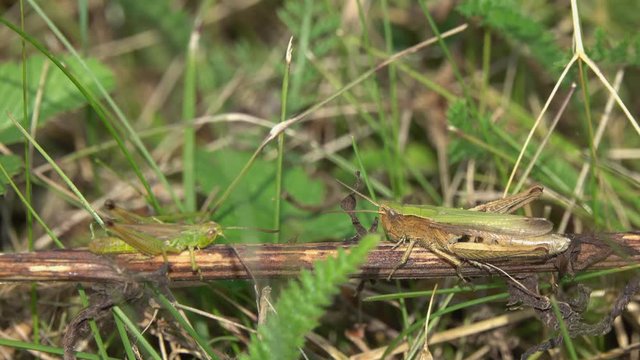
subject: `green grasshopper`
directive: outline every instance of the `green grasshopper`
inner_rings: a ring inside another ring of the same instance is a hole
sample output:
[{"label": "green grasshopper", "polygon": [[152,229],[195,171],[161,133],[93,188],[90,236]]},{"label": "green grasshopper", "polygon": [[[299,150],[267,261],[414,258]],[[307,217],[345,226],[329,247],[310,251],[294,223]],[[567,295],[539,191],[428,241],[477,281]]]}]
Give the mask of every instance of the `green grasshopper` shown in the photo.
[{"label": "green grasshopper", "polygon": [[415,245],[418,244],[454,265],[460,277],[460,267],[463,261],[485,268],[483,262],[507,259],[544,258],[560,254],[568,248],[570,240],[563,236],[551,233],[554,224],[543,218],[533,218],[509,214],[536,199],[542,194],[543,188],[539,186],[534,186],[524,191],[506,198],[492,201],[467,210],[425,205],[407,205],[391,202],[375,202],[361,194],[366,199],[377,206],[382,225],[389,239],[401,245],[408,242],[407,248],[399,264],[394,268],[389,276],[406,263]]},{"label": "green grasshopper", "polygon": [[116,206],[113,201],[107,200],[105,207],[114,220],[107,222],[107,232],[110,236],[103,237],[94,239],[89,245],[89,250],[94,253],[101,254],[138,252],[152,256],[162,255],[166,262],[168,253],[175,254],[188,250],[190,254],[193,272],[200,270],[195,261],[195,249],[200,249],[208,246],[213,243],[218,236],[223,236],[222,229],[220,225],[212,221],[194,225],[172,224],[164,223],[153,217],[146,217],[138,215]]}]

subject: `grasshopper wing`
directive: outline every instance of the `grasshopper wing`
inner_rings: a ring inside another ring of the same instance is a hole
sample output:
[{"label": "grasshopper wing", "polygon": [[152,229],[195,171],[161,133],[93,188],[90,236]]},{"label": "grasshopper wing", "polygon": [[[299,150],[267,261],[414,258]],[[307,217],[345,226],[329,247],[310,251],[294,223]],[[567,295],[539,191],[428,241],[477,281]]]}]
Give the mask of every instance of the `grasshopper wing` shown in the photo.
[{"label": "grasshopper wing", "polygon": [[[122,224],[113,223],[109,225],[108,231],[139,251],[145,254],[152,255],[157,255],[169,252],[170,253],[179,253],[180,250],[171,246],[167,245],[166,241],[147,232],[140,230],[140,226],[149,227],[145,225]],[[148,226],[156,226],[155,224]]]},{"label": "grasshopper wing", "polygon": [[170,240],[180,236],[194,227],[194,225],[169,224],[165,223],[146,223],[142,224],[136,223],[132,224],[128,223],[116,223],[116,225],[124,229],[146,234],[150,236],[164,240]]},{"label": "grasshopper wing", "polygon": [[93,239],[88,245],[88,249],[93,253],[98,254],[125,253],[135,253],[140,251],[130,245],[119,238],[112,236],[106,236]]},{"label": "grasshopper wing", "polygon": [[424,217],[432,222],[432,227],[457,235],[463,236],[464,235],[481,237],[489,239],[499,239],[514,236],[539,236],[551,232],[553,225],[551,222],[543,218],[532,218],[516,215],[481,212],[440,207],[419,205],[420,206],[411,205],[413,206],[403,206],[403,210],[408,210],[405,214]]},{"label": "grasshopper wing", "polygon": [[121,207],[116,204],[114,200],[109,199],[105,201],[104,207],[107,211],[108,215],[120,223],[131,224],[157,224],[162,222],[151,216],[142,216]]}]

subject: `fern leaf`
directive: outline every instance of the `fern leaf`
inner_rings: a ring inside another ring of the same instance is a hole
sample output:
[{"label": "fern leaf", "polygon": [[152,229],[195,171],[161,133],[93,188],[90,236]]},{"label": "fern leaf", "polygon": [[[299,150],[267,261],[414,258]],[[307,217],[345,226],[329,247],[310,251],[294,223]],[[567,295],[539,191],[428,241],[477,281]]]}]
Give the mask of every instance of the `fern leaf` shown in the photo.
[{"label": "fern leaf", "polygon": [[500,0],[469,0],[460,5],[457,10],[467,17],[480,17],[482,24],[496,30],[508,39],[528,48],[531,56],[553,73],[557,73],[560,68],[556,65],[561,63],[565,56],[556,43],[552,34],[541,26],[539,22],[534,19],[522,9],[518,7],[519,2]]},{"label": "fern leaf", "polygon": [[298,281],[291,281],[286,289],[282,291],[278,301],[275,306],[276,314],[272,315],[265,324],[258,327],[258,335],[253,335],[249,347],[249,352],[241,358],[246,359],[295,359],[299,357],[299,349],[304,343],[304,335],[317,326],[325,306],[329,304],[332,298],[339,290],[339,285],[347,280],[349,274],[354,272],[365,259],[368,253],[378,242],[380,238],[378,235],[369,235],[362,239],[359,244],[348,252],[339,250],[337,258],[330,258],[315,264],[314,271],[303,270]]}]

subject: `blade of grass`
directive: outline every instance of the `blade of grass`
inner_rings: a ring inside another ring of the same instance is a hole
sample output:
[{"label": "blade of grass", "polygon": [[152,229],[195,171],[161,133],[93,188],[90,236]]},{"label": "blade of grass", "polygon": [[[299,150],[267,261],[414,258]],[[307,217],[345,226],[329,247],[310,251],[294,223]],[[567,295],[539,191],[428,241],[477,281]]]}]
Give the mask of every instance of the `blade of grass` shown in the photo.
[{"label": "blade of grass", "polygon": [[[147,163],[152,169],[159,180],[161,182],[172,198],[177,207],[182,211],[182,204],[179,200],[173,188],[169,183],[159,167],[133,128],[120,108],[116,103],[109,93],[96,78],[82,57],[77,53],[75,49],[62,33],[42,10],[34,0],[28,0],[30,4],[41,17],[64,46],[75,58],[87,73],[89,74],[96,85],[100,93],[106,100],[120,122],[124,126],[127,133],[127,138],[131,140]],[[156,208],[157,202],[155,196],[150,199],[155,211],[160,211],[159,206]],[[122,152],[128,157],[127,152]]]},{"label": "blade of grass", "polygon": [[359,154],[358,148],[354,138],[352,135],[352,147],[354,151],[354,155],[358,163],[359,169],[368,191],[368,195],[372,198],[371,199],[377,202],[376,195],[369,180],[368,174],[365,167]]},{"label": "blade of grass", "polygon": [[192,327],[184,317],[173,305],[159,290],[158,288],[154,286],[153,290],[156,296],[156,298],[163,307],[165,309],[178,321],[182,327],[196,342],[208,357],[214,359],[218,359],[218,357],[207,341]]},{"label": "blade of grass", "polygon": [[[30,308],[33,330],[33,343],[40,344],[40,323],[38,309],[37,305],[38,301],[37,290],[37,284],[33,283],[30,287]],[[28,119],[28,91],[26,41],[21,39],[22,75],[22,99],[23,119]],[[24,146],[25,166],[25,202],[30,204],[32,200],[32,187],[31,174],[32,152],[29,143],[25,142]],[[26,208],[26,221],[27,241],[28,251],[34,251],[33,221],[33,217],[30,211]],[[25,32],[24,15],[24,0],[19,0],[20,20],[20,29]]]},{"label": "blade of grass", "polygon": [[[388,125],[394,121],[388,121],[383,99],[382,101],[381,91],[377,82],[372,79],[371,81],[363,82],[363,86],[365,86],[374,102],[377,110],[377,119],[370,121],[375,125],[371,127],[376,131],[383,144],[382,159],[383,166],[388,169],[390,184],[392,191],[396,197],[401,193],[401,185],[399,181],[397,161],[393,160],[397,158],[396,145],[397,137],[393,136],[392,125]],[[366,13],[361,2],[357,2],[358,6],[358,15],[362,31],[362,41],[365,47],[370,47],[370,43],[368,31],[368,23],[366,17]],[[374,67],[375,61],[371,55],[367,53],[367,60],[370,67]],[[375,78],[375,73],[371,78]]]},{"label": "blade of grass", "polygon": [[8,178],[8,182],[27,209],[28,211],[44,229],[58,247],[62,249],[65,248],[64,246],[54,233],[40,217],[32,207],[25,197],[20,191],[16,184],[15,184],[2,164],[0,162],[0,171],[4,177]]},{"label": "blade of grass", "polygon": [[114,313],[112,313],[115,322],[119,337],[128,359],[133,360],[137,359],[133,351],[132,345],[128,336],[124,322]]},{"label": "blade of grass", "polygon": [[104,222],[98,214],[92,207],[82,194],[80,191],[66,175],[63,171],[48,154],[24,128],[9,114],[9,118],[26,139],[32,144],[49,163],[55,171],[67,185],[69,188],[76,196],[85,209],[89,212],[94,219],[101,227],[106,228]]},{"label": "blade of grass", "polygon": [[[495,295],[488,296],[468,301],[438,310],[429,316],[434,319],[451,312],[471,306],[491,302],[509,297],[509,293],[503,293]],[[402,330],[395,339],[388,344],[384,354],[381,358],[385,358],[399,345],[403,338],[408,337],[408,335],[419,329],[423,326],[425,318],[416,319],[416,320],[412,325]]]},{"label": "blade of grass", "polygon": [[[89,319],[89,325],[98,349],[100,356],[104,359],[108,358],[108,355],[97,325],[94,319]],[[89,302],[85,292],[83,286],[79,284],[77,289],[79,294],[80,298],[82,304],[85,308],[89,306]]]},{"label": "blade of grass", "polygon": [[477,115],[477,110],[471,104],[474,104],[473,99],[469,93],[469,88],[460,71],[455,60],[454,60],[452,55],[444,41],[446,33],[441,33],[431,15],[427,6],[426,1],[422,0],[419,3],[424,15],[427,20],[432,31],[436,36],[437,41],[447,60],[463,92],[465,98],[472,108],[471,109],[472,113]]},{"label": "blade of grass", "polygon": [[[246,174],[264,148],[281,133],[291,126],[304,121],[308,116],[370,77],[379,70],[405,56],[416,52],[421,49],[438,41],[438,38],[431,38],[413,46],[394,54],[381,63],[365,72],[357,78],[323,100],[315,104],[302,113],[281,123],[274,125],[269,133],[258,147],[252,156],[220,197],[215,203],[212,208],[212,212],[215,212],[224,202],[235,189],[239,182]],[[465,30],[468,26],[464,24],[441,34],[442,39],[452,36]]]},{"label": "blade of grass", "polygon": [[[277,159],[276,182],[275,210],[274,215],[274,229],[277,230],[276,237],[278,243],[282,241],[281,220],[281,209],[282,197],[283,175],[284,147],[284,132],[278,136],[278,155]],[[291,37],[288,44],[285,57],[285,62],[286,68],[281,89],[281,112],[280,121],[282,122],[286,120],[289,82],[290,69],[292,60],[292,47],[293,37]]]},{"label": "blade of grass", "polygon": [[[390,170],[392,175],[395,179],[396,187],[396,194],[401,195],[405,193],[404,187],[405,182],[405,169],[400,161],[403,157],[399,134],[400,134],[400,116],[398,94],[398,74],[396,64],[391,63],[387,69],[389,78],[388,81],[389,92],[390,116],[389,126],[392,146],[390,155],[392,158]],[[392,30],[387,0],[382,1],[383,26],[386,52],[392,54],[394,47],[393,39],[394,39]],[[371,58],[372,63],[375,60]],[[379,103],[382,105],[382,101]]]},{"label": "blade of grass", "polygon": [[189,211],[195,211],[196,207],[195,172],[195,127],[194,122],[195,118],[196,96],[196,80],[197,68],[196,59],[198,51],[200,36],[201,20],[199,16],[195,20],[186,51],[186,65],[184,77],[184,87],[182,103],[182,118],[187,124],[184,129],[183,158],[183,167],[182,177],[184,193],[184,210]]},{"label": "blade of grass", "polygon": [[[0,346],[4,346],[16,349],[26,350],[32,352],[41,352],[56,355],[62,356],[64,352],[62,348],[52,346],[48,346],[37,344],[31,342],[27,342],[4,338],[0,338]],[[75,354],[78,358],[82,359],[97,360],[106,360],[98,355],[81,352]],[[116,360],[118,359],[109,357],[108,356],[107,360]]]},{"label": "blade of grass", "polygon": [[551,296],[551,302],[554,314],[556,316],[563,339],[564,344],[570,359],[576,360],[578,359],[576,351],[572,340],[570,336],[565,322],[558,306],[558,304],[554,296]]},{"label": "blade of grass", "polygon": [[[46,56],[69,78],[88,101],[91,106],[98,115],[110,134],[118,144],[118,146],[131,166],[133,171],[140,180],[147,193],[147,198],[156,211],[160,211],[160,207],[158,201],[153,193],[149,184],[144,177],[138,165],[136,164],[121,138],[117,133],[106,113],[96,98],[88,88],[84,87],[62,62],[59,60],[41,44],[31,36],[22,31],[13,24],[0,16],[0,22],[8,27],[30,43]],[[132,140],[138,137],[130,134]]]},{"label": "blade of grass", "polygon": [[161,356],[157,353],[153,346],[147,341],[143,334],[141,334],[139,330],[135,324],[131,321],[120,307],[116,306],[111,310],[114,312],[114,316],[118,317],[126,327],[131,334],[136,338],[138,344],[141,344],[143,348],[147,351],[147,353],[152,359],[157,360],[162,360]]}]

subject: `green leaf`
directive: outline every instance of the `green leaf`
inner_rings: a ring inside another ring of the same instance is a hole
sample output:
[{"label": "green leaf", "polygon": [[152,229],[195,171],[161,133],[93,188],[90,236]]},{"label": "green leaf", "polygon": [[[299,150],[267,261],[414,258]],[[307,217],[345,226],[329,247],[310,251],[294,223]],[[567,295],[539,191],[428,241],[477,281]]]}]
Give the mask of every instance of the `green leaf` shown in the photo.
[{"label": "green leaf", "polygon": [[[30,112],[29,117],[33,109],[33,103],[43,71],[47,70],[43,92],[42,101],[39,107],[39,125],[58,114],[79,108],[87,103],[86,99],[60,69],[53,65],[43,56],[32,56],[27,61],[27,87],[29,102],[28,107]],[[23,141],[24,139],[6,116],[9,114],[19,121],[25,128],[29,128],[27,121],[23,118],[22,85],[22,64],[14,62],[0,63],[0,111],[4,116],[0,117],[0,142],[7,144]],[[114,78],[112,72],[104,65],[95,59],[86,59],[87,64],[96,77],[106,89],[112,89],[114,85]],[[84,83],[90,90],[97,94],[97,86],[91,82],[90,77],[74,59],[68,58],[62,59],[78,78],[80,82]]]},{"label": "green leaf", "polygon": [[241,357],[243,359],[296,359],[300,357],[299,348],[304,345],[304,336],[319,324],[319,319],[335,294],[339,291],[339,285],[346,281],[349,274],[353,273],[366,258],[369,251],[376,246],[380,239],[379,235],[368,235],[362,239],[356,247],[352,248],[348,253],[340,249],[336,258],[330,258],[315,263],[313,272],[308,270],[303,270],[299,281],[290,281],[288,285],[281,293],[275,307],[275,313],[270,313],[266,323],[258,327],[258,335],[252,334],[248,354]]},{"label": "green leaf", "polygon": [[[22,159],[18,156],[12,155],[7,155],[5,156],[0,156],[0,163],[11,177],[21,172],[23,165]],[[4,195],[6,191],[7,187],[5,185],[9,183],[9,179],[6,178],[2,172],[0,172],[0,195]]]}]

